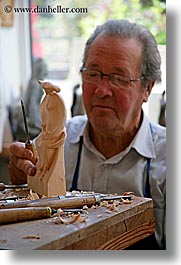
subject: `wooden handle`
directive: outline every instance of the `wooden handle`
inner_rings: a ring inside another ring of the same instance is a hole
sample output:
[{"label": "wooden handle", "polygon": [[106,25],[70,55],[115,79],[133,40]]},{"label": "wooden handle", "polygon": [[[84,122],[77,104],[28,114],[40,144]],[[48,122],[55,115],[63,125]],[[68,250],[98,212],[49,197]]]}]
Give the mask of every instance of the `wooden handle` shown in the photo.
[{"label": "wooden handle", "polygon": [[37,157],[35,148],[32,142],[28,143],[25,144],[26,149],[30,150],[31,152],[32,150],[33,156],[33,160],[31,161],[35,164],[37,160]]},{"label": "wooden handle", "polygon": [[17,208],[22,208],[27,207],[28,204],[32,202],[32,200],[24,200],[20,201],[17,201],[4,203],[0,203],[0,209],[4,209]]},{"label": "wooden handle", "polygon": [[27,200],[18,201],[7,203],[1,203],[0,205],[0,209],[20,208],[31,207],[50,207],[55,209],[62,208],[62,209],[71,208],[69,209],[78,208],[84,206],[84,205],[91,206],[95,204],[96,204],[96,200],[95,196],[91,195],[88,196],[76,197],[63,198],[59,199],[47,199]]},{"label": "wooden handle", "polygon": [[51,208],[49,207],[29,207],[27,208],[17,208],[0,210],[0,224],[10,223],[15,222],[32,220],[37,219],[47,218],[51,216],[52,212]]},{"label": "wooden handle", "polygon": [[41,200],[34,202],[29,203],[27,206],[32,207],[43,207],[48,206],[55,209],[62,208],[62,209],[71,208],[69,209],[83,207],[84,205],[91,206],[95,204],[96,203],[96,199],[93,195],[89,195],[91,196],[73,197],[53,200],[47,201],[49,200]]}]

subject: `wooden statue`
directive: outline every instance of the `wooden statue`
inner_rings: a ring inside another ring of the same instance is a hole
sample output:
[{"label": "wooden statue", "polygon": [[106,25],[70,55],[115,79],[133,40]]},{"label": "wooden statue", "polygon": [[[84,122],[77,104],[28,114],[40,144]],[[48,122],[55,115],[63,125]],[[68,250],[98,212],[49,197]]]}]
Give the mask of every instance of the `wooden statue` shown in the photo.
[{"label": "wooden statue", "polygon": [[53,196],[61,195],[65,195],[66,191],[65,169],[64,160],[64,143],[66,135],[65,127],[66,117],[66,110],[64,102],[62,98],[58,92],[60,92],[60,88],[48,82],[39,81],[46,94],[40,106],[40,113],[42,121],[42,130],[36,140],[36,147],[38,154],[38,159],[36,164],[37,168],[36,176],[28,176],[28,187],[40,195]]}]

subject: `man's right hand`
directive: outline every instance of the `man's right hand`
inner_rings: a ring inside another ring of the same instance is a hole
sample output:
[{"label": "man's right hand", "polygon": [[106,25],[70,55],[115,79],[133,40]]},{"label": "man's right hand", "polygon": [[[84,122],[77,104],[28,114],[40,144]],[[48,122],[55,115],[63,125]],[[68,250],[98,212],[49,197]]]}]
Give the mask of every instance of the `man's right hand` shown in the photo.
[{"label": "man's right hand", "polygon": [[15,142],[10,145],[10,160],[8,168],[10,177],[12,184],[22,184],[27,182],[27,175],[33,176],[36,172],[36,168],[34,164],[32,162],[33,157],[33,153],[30,150],[26,149],[25,148],[25,143]]}]

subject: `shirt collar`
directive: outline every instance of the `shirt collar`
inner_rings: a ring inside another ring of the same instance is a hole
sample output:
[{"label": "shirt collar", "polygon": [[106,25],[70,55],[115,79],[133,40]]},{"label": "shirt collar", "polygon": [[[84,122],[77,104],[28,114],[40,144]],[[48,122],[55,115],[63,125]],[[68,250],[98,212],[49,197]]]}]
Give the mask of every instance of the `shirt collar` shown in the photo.
[{"label": "shirt collar", "polygon": [[[156,158],[156,157],[153,140],[153,133],[152,128],[147,116],[146,116],[143,111],[143,120],[141,125],[135,137],[129,147],[128,147],[126,152],[127,152],[132,148],[133,148],[140,154],[145,157],[150,158]],[[81,125],[77,126],[76,125],[72,128],[74,131],[70,140],[71,143],[77,143],[80,141],[80,137],[83,136],[85,137],[83,138],[89,138],[88,134],[88,130],[89,124],[86,118],[84,121]],[[90,142],[90,141],[91,140],[87,141]]]},{"label": "shirt collar", "polygon": [[76,144],[74,143],[78,143],[80,141],[80,137],[85,135],[86,127],[87,127],[86,125],[88,124],[86,115],[84,115],[83,118],[82,122],[79,124],[80,123],[73,124],[72,128],[70,129],[72,129],[70,137],[70,142]]},{"label": "shirt collar", "polygon": [[156,156],[153,139],[153,137],[154,139],[152,126],[147,116],[143,113],[143,120],[141,125],[135,137],[132,142],[132,148],[133,148],[140,154],[145,157],[150,158],[156,158]]}]

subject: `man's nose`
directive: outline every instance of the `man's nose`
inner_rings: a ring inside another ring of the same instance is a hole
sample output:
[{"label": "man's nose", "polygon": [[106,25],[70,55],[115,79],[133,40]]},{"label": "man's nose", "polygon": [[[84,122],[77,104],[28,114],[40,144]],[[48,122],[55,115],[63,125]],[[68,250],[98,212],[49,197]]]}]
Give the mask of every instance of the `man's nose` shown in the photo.
[{"label": "man's nose", "polygon": [[102,78],[97,85],[96,89],[95,90],[95,94],[99,97],[111,96],[113,95],[111,87],[109,83],[108,77],[106,76],[102,77]]}]

